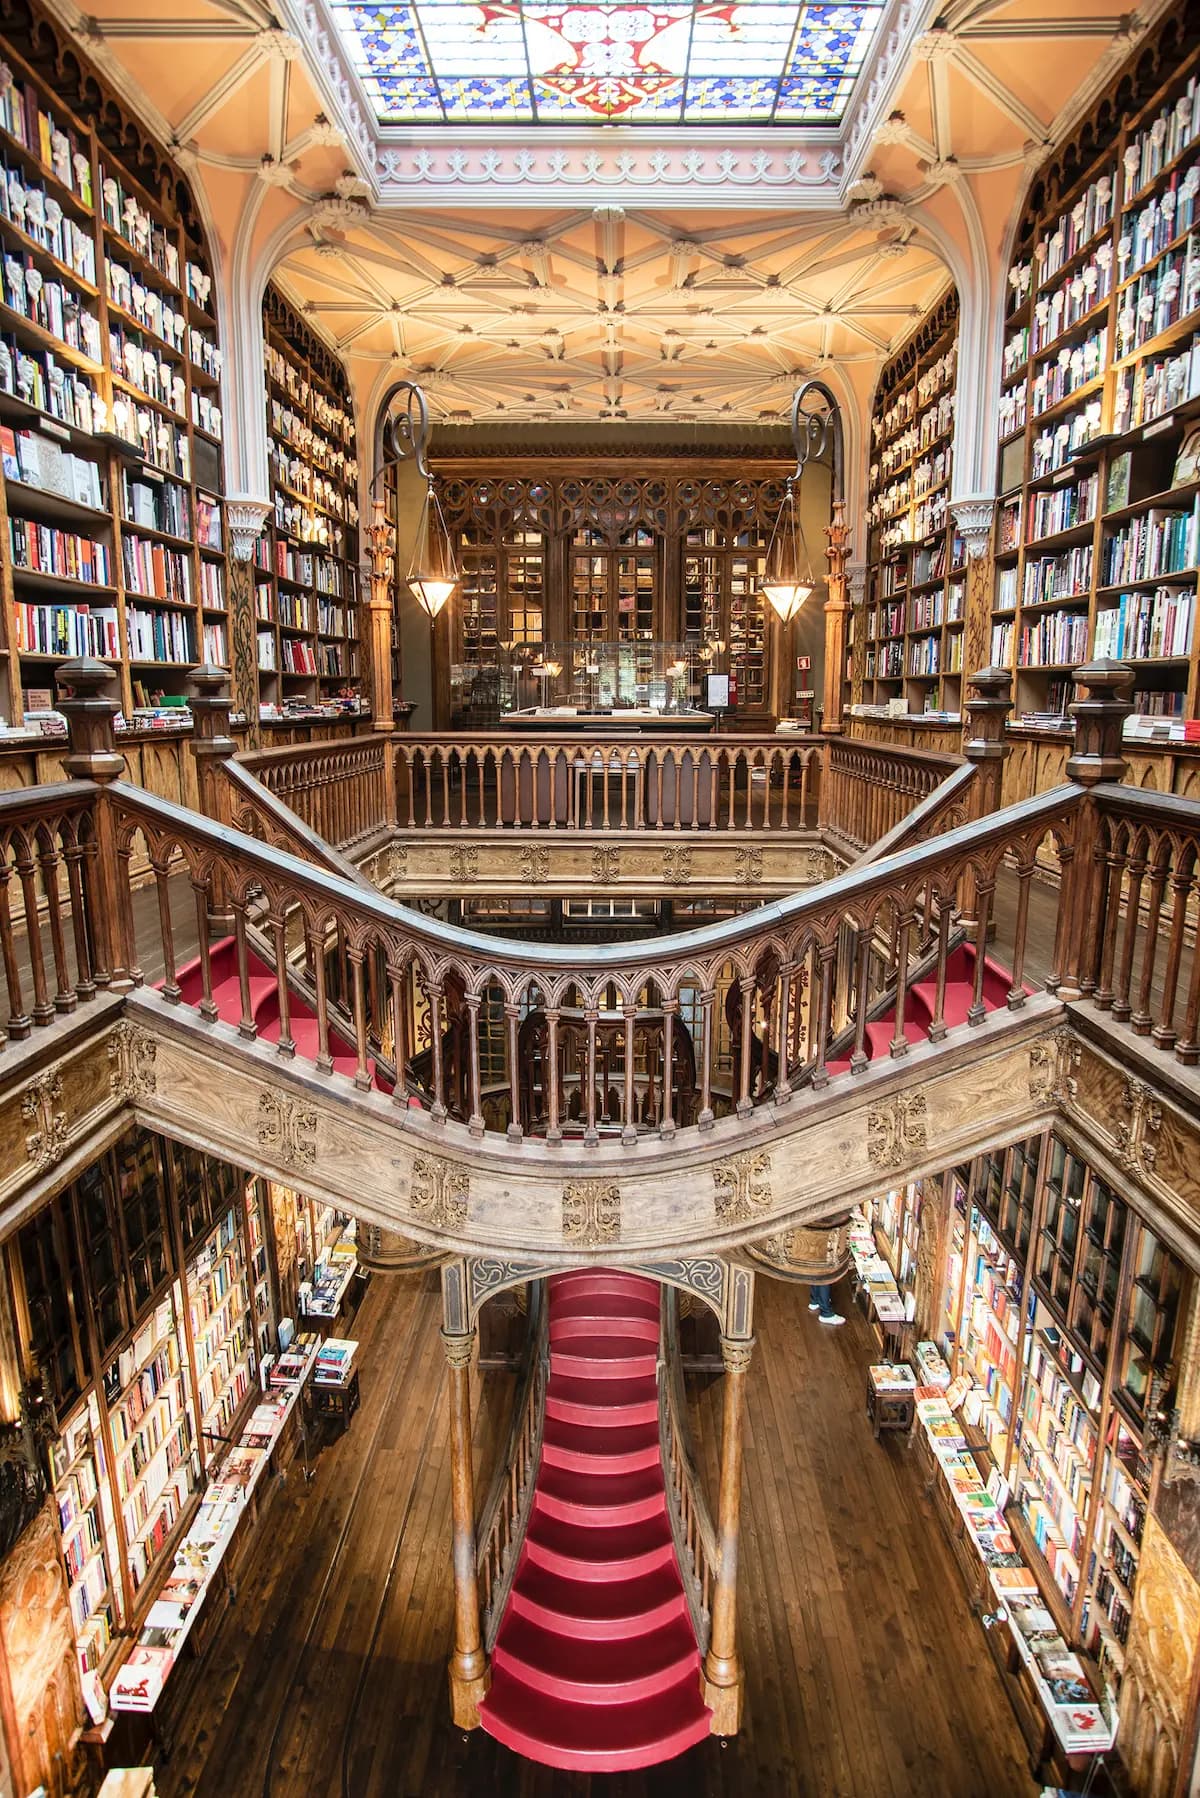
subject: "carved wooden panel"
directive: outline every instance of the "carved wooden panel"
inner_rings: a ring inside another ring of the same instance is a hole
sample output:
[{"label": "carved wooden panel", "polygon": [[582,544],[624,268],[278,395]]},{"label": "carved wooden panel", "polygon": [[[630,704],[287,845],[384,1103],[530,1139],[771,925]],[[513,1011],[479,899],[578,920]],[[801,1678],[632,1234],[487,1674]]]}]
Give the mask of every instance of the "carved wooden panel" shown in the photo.
[{"label": "carved wooden panel", "polygon": [[1123,1681],[1119,1746],[1139,1798],[1173,1798],[1180,1751],[1185,1742],[1200,1629],[1200,1589],[1152,1514],[1147,1520],[1141,1550]]},{"label": "carved wooden panel", "polygon": [[55,1793],[80,1791],[85,1769],[78,1734],[85,1721],[63,1566],[54,1518],[54,1501],[49,1501],[0,1566],[0,1651],[6,1671],[20,1739],[8,1744],[19,1792],[31,1792],[38,1784]]}]

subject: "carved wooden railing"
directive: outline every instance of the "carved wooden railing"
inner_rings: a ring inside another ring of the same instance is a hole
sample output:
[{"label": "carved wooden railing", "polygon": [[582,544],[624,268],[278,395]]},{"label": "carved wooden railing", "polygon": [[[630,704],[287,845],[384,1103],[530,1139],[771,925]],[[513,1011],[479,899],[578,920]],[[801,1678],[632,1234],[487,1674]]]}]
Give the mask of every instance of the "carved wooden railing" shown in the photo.
[{"label": "carved wooden railing", "polygon": [[[314,1063],[320,1074],[328,1057],[330,1010],[321,991],[328,944],[344,944],[346,1008],[354,1020],[359,1085],[369,1086],[372,1036],[391,1046],[402,1070],[416,1049],[430,1048],[429,1107],[437,1120],[456,1110],[475,1136],[484,1137],[481,1015],[495,1021],[510,1092],[519,1091],[518,1033],[521,1017],[541,1006],[549,1035],[546,1143],[563,1141],[567,1119],[556,1041],[562,1011],[579,1010],[584,1018],[586,1087],[576,1129],[585,1144],[601,1140],[596,1075],[601,1013],[619,1012],[631,1037],[643,1012],[663,1013],[665,1030],[683,1010],[698,1053],[700,1131],[715,1119],[713,1075],[717,989],[735,983],[743,1017],[770,1020],[772,1061],[753,1054],[759,1028],[741,1029],[733,1086],[725,1108],[747,1116],[757,1105],[786,1103],[800,1074],[816,1087],[865,1067],[864,1036],[869,1008],[879,992],[878,944],[892,944],[897,1026],[890,1054],[906,1055],[905,1013],[922,940],[934,942],[935,1041],[947,1028],[941,1011],[952,932],[964,929],[978,954],[970,1027],[984,1020],[982,990],[996,879],[1005,861],[1013,863],[1017,890],[1015,921],[1003,948],[1012,973],[1011,1008],[1023,1006],[1029,887],[1039,849],[1049,832],[1065,857],[1073,851],[1086,789],[1073,783],[811,890],[710,927],[654,941],[582,947],[506,942],[444,924],[119,782],[108,791],[123,866],[142,837],[159,880],[182,871],[195,893],[202,957],[209,940],[209,895],[219,876],[241,948],[252,904],[264,915],[282,969],[289,920],[313,944],[321,1043]],[[141,959],[166,968],[165,997],[173,998],[175,955],[169,904],[136,915],[126,893],[127,958],[135,981]],[[676,1134],[674,1054],[665,1044],[655,1116],[619,1117],[622,1140]],[[465,1076],[456,1095],[448,1091],[442,1054],[447,1027],[465,1013]],[[280,1037],[276,1053],[293,1056],[287,976],[277,971]],[[856,1023],[848,1067],[829,1066],[831,1048],[850,1019]],[[1053,979],[1058,979],[1067,910],[1059,901]],[[242,1034],[255,1035],[243,957]],[[520,1138],[520,1119],[509,1116],[504,1134]]]},{"label": "carved wooden railing", "polygon": [[401,829],[493,829],[655,831],[799,829],[816,825],[816,803],[824,745],[820,738],[764,736],[633,736],[614,733],[530,737],[449,734],[434,740],[411,735],[396,737],[397,818]]},{"label": "carved wooden railing", "polygon": [[529,1352],[514,1407],[510,1434],[487,1497],[476,1532],[480,1600],[485,1646],[489,1655],[494,1645],[514,1578],[529,1519],[541,1456],[549,1362],[548,1313],[544,1280],[529,1284]]},{"label": "carved wooden railing", "polygon": [[371,734],[341,742],[321,742],[250,753],[239,756],[239,765],[328,845],[344,849],[360,844],[392,826],[395,816],[392,801],[388,738]]},{"label": "carved wooden railing", "polygon": [[[959,757],[843,739],[831,740],[822,776],[821,827],[839,834],[859,849],[866,849],[891,832],[963,766]],[[937,816],[936,811],[925,816],[931,826]]]},{"label": "carved wooden railing", "polygon": [[0,1050],[9,1039],[20,1040],[91,998],[111,981],[112,963],[107,954],[111,938],[94,934],[90,924],[105,901],[97,852],[95,807],[98,790],[90,781],[35,787],[4,795],[0,808],[0,941],[7,1005],[0,1037]]},{"label": "carved wooden railing", "polygon": [[673,1287],[661,1286],[661,1313],[658,1388],[660,1449],[673,1539],[696,1638],[702,1657],[708,1649],[711,1625],[711,1601],[720,1559],[719,1537],[708,1507],[694,1453],[688,1424],[682,1362],[678,1339],[677,1299]]}]

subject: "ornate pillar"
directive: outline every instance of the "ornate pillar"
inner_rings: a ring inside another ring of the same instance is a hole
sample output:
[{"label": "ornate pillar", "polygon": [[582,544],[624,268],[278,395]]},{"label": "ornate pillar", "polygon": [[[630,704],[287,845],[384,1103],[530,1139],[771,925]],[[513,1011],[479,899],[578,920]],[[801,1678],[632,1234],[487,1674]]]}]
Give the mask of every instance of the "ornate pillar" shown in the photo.
[{"label": "ornate pillar", "polygon": [[366,678],[375,732],[390,732],[394,726],[392,659],[393,580],[395,564],[395,532],[387,514],[387,493],[372,499],[371,522],[366,533],[370,548],[368,598],[362,644],[366,659]]},{"label": "ornate pillar", "polygon": [[227,569],[231,687],[233,709],[245,715],[247,745],[255,749],[261,746],[256,616],[251,565],[255,546],[271,509],[270,501],[238,497],[224,500],[228,547]]},{"label": "ornate pillar", "polygon": [[443,1330],[442,1336],[448,1367],[451,1437],[452,1550],[454,1585],[454,1646],[448,1667],[452,1720],[457,1727],[467,1730],[479,1727],[478,1707],[490,1685],[490,1670],[482,1641],[475,1528],[475,1499],[469,1379],[475,1344],[475,1331],[459,1333]]},{"label": "ornate pillar", "polygon": [[844,499],[836,498],[833,503],[831,521],[826,531],[828,546],[826,553],[829,566],[824,614],[825,624],[824,685],[822,729],[826,732],[841,732],[844,727],[842,702],[846,655],[847,619],[849,608],[847,574],[849,536]]},{"label": "ornate pillar", "polygon": [[963,670],[984,669],[991,665],[991,621],[995,569],[992,536],[995,501],[991,496],[974,496],[964,499],[950,501],[950,507],[958,533],[962,536],[968,557],[963,630]]},{"label": "ornate pillar", "polygon": [[718,1518],[719,1559],[712,1598],[710,1641],[703,1672],[703,1698],[712,1711],[712,1733],[723,1736],[736,1735],[741,1723],[743,1677],[736,1644],[736,1610],[745,1383],[753,1348],[753,1338],[737,1339],[721,1334],[721,1351],[725,1369]]},{"label": "ornate pillar", "polygon": [[846,567],[846,583],[848,603],[855,615],[851,659],[851,706],[857,706],[864,702],[866,655],[865,623],[866,563],[854,563]]}]

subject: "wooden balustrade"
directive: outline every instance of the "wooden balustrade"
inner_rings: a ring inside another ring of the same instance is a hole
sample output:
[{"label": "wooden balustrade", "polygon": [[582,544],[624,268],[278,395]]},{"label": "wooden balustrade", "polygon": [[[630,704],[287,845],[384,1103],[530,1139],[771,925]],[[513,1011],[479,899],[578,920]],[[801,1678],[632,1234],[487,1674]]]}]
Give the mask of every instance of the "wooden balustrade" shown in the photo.
[{"label": "wooden balustrade", "polygon": [[363,843],[394,824],[389,738],[372,734],[342,742],[325,742],[250,753],[240,757],[238,764],[302,820],[309,829],[328,844],[342,850]]},{"label": "wooden balustrade", "polygon": [[548,1310],[544,1280],[529,1283],[529,1354],[515,1402],[510,1433],[476,1531],[479,1594],[485,1651],[491,1655],[507,1602],[528,1523],[541,1455],[549,1363]]},{"label": "wooden balustrade", "polygon": [[0,1050],[11,1040],[23,1040],[111,983],[112,964],[107,933],[96,928],[99,911],[96,811],[101,789],[90,780],[7,793],[0,802],[0,957],[3,961],[5,1005],[0,1030]]},{"label": "wooden balustrade", "polygon": [[686,1399],[678,1337],[678,1305],[674,1288],[661,1286],[661,1316],[658,1390],[660,1447],[672,1533],[696,1639],[702,1658],[708,1650],[711,1631],[712,1599],[720,1565],[720,1543],[704,1492],[688,1425]]},{"label": "wooden balustrade", "polygon": [[[798,1085],[852,1077],[867,1064],[862,1042],[867,1021],[887,999],[890,977],[901,1014],[918,979],[943,991],[965,889],[990,895],[1006,862],[1026,881],[1048,833],[1065,860],[1072,855],[1087,791],[1073,783],[822,885],[709,927],[649,942],[578,946],[503,941],[424,917],[371,890],[119,783],[108,789],[124,858],[142,837],[152,863],[172,867],[204,895],[219,868],[241,933],[249,905],[275,924],[278,943],[290,918],[293,938],[336,949],[336,977],[315,990],[321,1045],[298,1044],[289,1028],[287,982],[278,979],[279,1052],[306,1056],[328,1078],[330,1005],[339,996],[352,1023],[359,1084],[368,1082],[370,1046],[404,1046],[394,1101],[405,1104],[419,1063],[421,1097],[435,1119],[456,1116],[478,1135],[522,1136],[521,1115],[481,1100],[504,1080],[512,1020],[544,1013],[546,1049],[536,1111],[538,1135],[548,1143],[618,1134],[623,1141],[712,1126],[714,1115],[785,1102]],[[673,1090],[681,1022],[691,1043],[690,1066],[701,1070],[695,1123],[684,1122]],[[159,917],[141,911],[129,962],[162,965],[169,957]],[[658,1099],[650,1114],[636,1061],[640,1043],[655,1047]],[[987,905],[965,919],[980,961],[989,941]],[[1024,960],[1027,907],[1003,947],[1016,967]],[[601,1088],[606,1043],[619,1076]],[[724,1091],[714,1074],[722,1065],[736,1069],[735,1083]],[[634,1080],[626,1076],[629,1019],[633,1021]],[[564,1015],[575,1033],[573,1053],[564,1055]],[[970,1029],[984,1019],[977,995],[966,1025]],[[673,1019],[671,1061],[665,1055],[666,1015]],[[1024,1004],[1025,987],[1014,981],[1011,1006]],[[907,1043],[899,1030],[889,1053],[902,1056]],[[854,1027],[848,1068],[840,1047]]]},{"label": "wooden balustrade", "polygon": [[395,738],[397,817],[401,829],[602,829],[620,831],[803,829],[815,825],[817,792],[824,745],[820,739],[767,736],[685,738],[591,734],[525,741],[463,733],[431,740],[409,735]]},{"label": "wooden balustrade", "polygon": [[831,740],[822,777],[820,826],[840,835],[861,850],[879,842],[963,766],[959,757],[842,739]]}]

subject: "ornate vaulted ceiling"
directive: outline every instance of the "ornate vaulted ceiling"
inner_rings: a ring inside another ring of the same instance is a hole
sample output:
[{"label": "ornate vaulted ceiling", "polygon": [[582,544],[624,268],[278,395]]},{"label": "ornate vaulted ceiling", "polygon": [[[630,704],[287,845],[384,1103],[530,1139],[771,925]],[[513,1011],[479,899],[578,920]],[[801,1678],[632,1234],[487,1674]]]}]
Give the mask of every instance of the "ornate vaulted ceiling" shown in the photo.
[{"label": "ornate vaulted ceiling", "polygon": [[[417,372],[445,417],[675,416],[755,418],[784,415],[797,379],[830,368],[849,391],[865,399],[879,363],[955,273],[979,282],[1001,261],[1006,233],[1032,167],[1128,51],[1161,0],[1140,16],[1122,16],[1126,0],[1058,0],[1052,17],[1030,0],[963,0],[942,10],[918,0],[890,0],[840,126],[742,125],[722,131],[688,125],[685,94],[673,119],[567,129],[547,122],[491,128],[449,119],[402,129],[380,126],[358,75],[346,64],[322,0],[172,0],[132,13],[126,0],[95,0],[86,22],[69,0],[56,0],[111,76],[189,167],[218,241],[230,305],[273,273],[348,358],[363,400],[393,375]],[[798,41],[798,6],[758,0],[774,21],[777,73],[783,73]],[[510,2],[489,10],[517,29],[517,6]],[[393,24],[403,7],[389,4],[376,13]]]}]

